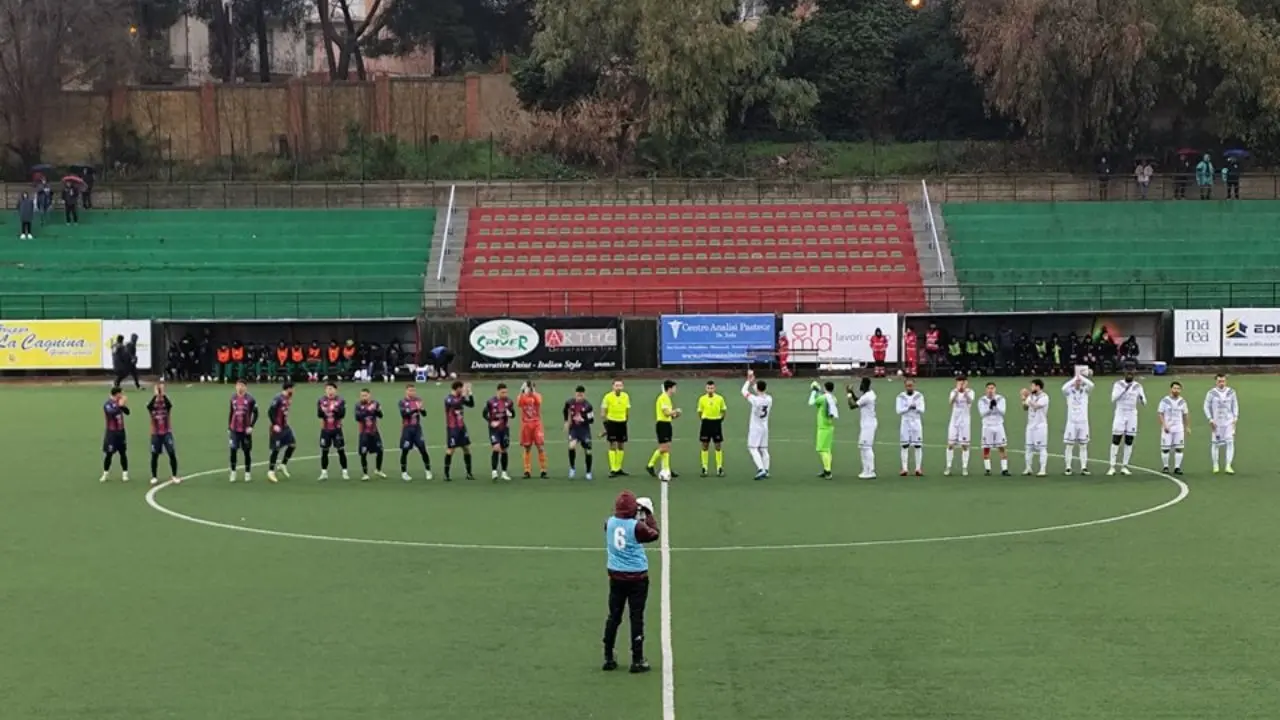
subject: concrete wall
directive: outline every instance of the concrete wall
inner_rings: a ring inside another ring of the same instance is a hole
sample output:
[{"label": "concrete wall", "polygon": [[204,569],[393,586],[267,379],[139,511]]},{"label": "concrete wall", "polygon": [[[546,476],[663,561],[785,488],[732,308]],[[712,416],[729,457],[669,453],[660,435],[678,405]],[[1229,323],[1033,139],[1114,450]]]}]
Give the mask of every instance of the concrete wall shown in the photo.
[{"label": "concrete wall", "polygon": [[304,155],[332,152],[343,147],[348,126],[355,123],[372,132],[394,135],[407,142],[420,143],[434,137],[447,142],[500,136],[521,112],[508,75],[470,75],[463,77],[427,78],[392,78],[384,75],[371,82],[333,83],[300,79],[273,85],[213,85],[171,88],[119,88],[108,93],[64,92],[53,96],[51,111],[46,113],[44,160],[55,163],[101,160],[103,130],[111,120],[131,122],[140,134],[155,141],[164,153],[182,161],[209,160],[217,157],[275,154],[282,136],[295,151]]}]

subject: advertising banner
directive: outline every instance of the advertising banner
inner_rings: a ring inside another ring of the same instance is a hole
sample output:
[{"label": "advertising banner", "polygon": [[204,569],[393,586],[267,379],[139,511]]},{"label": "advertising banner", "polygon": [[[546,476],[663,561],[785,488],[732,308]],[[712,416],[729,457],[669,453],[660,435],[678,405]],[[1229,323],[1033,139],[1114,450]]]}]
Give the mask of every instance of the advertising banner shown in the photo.
[{"label": "advertising banner", "polygon": [[816,354],[816,362],[823,365],[866,364],[872,361],[870,338],[878,328],[888,339],[887,363],[897,363],[899,358],[898,318],[896,314],[878,313],[874,314],[784,314],[782,331],[788,339],[793,357],[797,362],[812,362]]},{"label": "advertising banner", "polygon": [[1175,310],[1173,323],[1174,341],[1174,358],[1217,358],[1222,356],[1223,331],[1222,326],[1222,310]]},{"label": "advertising banner", "polygon": [[102,368],[107,369],[112,369],[112,357],[111,352],[112,344],[117,337],[122,336],[127,343],[134,334],[138,335],[137,350],[137,361],[139,370],[152,370],[152,349],[151,322],[147,320],[103,320],[102,325]]},{"label": "advertising banner", "polygon": [[1221,319],[1222,357],[1280,357],[1280,309],[1266,308],[1229,308],[1223,310]]},{"label": "advertising banner", "polygon": [[13,321],[0,321],[0,371],[57,370],[96,370],[112,368],[111,342],[119,335],[123,335],[126,341],[134,334],[138,335],[138,369],[147,370],[151,368],[151,321],[51,320]]},{"label": "advertising banner", "polygon": [[614,370],[622,367],[621,324],[618,318],[576,318],[508,318],[472,319],[470,325],[469,344],[473,354],[469,361],[469,370],[484,372],[542,372]]},{"label": "advertising banner", "polygon": [[660,361],[662,365],[685,364],[714,364],[755,362],[763,357],[771,359],[776,347],[777,334],[775,317],[771,314],[748,314],[744,315],[664,315],[659,319],[660,337]]}]

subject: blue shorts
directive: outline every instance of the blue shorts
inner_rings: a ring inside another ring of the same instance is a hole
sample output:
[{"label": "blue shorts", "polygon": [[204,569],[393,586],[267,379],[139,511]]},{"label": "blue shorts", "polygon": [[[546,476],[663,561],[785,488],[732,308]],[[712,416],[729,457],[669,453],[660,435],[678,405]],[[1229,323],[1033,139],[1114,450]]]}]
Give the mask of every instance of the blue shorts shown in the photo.
[{"label": "blue shorts", "polygon": [[270,440],[270,446],[272,450],[278,450],[287,447],[291,447],[296,445],[296,441],[293,430],[287,426],[282,427],[280,431],[271,433]]},{"label": "blue shorts", "polygon": [[104,435],[103,444],[103,453],[124,453],[127,449],[127,439],[125,431],[106,431]]},{"label": "blue shorts", "polygon": [[321,449],[327,449],[331,447],[338,450],[345,449],[345,440],[343,430],[339,429],[333,430],[321,430],[319,445]]},{"label": "blue shorts", "polygon": [[425,440],[421,426],[407,426],[402,428],[399,444],[401,448],[406,450],[412,448],[425,448]]},{"label": "blue shorts", "polygon": [[471,444],[468,433],[465,427],[463,428],[450,428],[447,432],[447,447],[451,448],[462,447],[469,447]]},{"label": "blue shorts", "polygon": [[592,448],[592,439],[590,426],[582,426],[578,427],[571,427],[568,434],[569,440],[575,442],[584,449],[589,450]]},{"label": "blue shorts", "polygon": [[229,431],[229,447],[233,450],[237,450],[252,451],[252,434],[244,432]]},{"label": "blue shorts", "polygon": [[159,454],[163,452],[176,453],[173,433],[164,433],[162,434],[153,434],[150,439],[150,449],[152,454]]},{"label": "blue shorts", "polygon": [[489,444],[492,446],[498,446],[504,449],[508,448],[510,444],[510,428],[504,428],[500,429],[491,427],[489,430]]},{"label": "blue shorts", "polygon": [[360,433],[358,441],[358,450],[359,454],[378,453],[383,451],[383,442],[380,433]]}]

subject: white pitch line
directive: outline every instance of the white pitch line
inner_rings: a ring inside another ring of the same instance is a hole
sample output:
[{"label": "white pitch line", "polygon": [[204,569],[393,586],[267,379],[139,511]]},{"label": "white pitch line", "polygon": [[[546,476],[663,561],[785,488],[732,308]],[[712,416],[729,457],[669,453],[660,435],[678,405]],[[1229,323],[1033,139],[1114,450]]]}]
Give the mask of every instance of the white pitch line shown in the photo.
[{"label": "white pitch line", "polygon": [[[1133,519],[1165,510],[1184,501],[1190,494],[1190,487],[1180,479],[1149,468],[1129,466],[1133,469],[1173,482],[1179,489],[1177,496],[1158,505],[1115,516],[1092,520],[1041,527],[945,536],[822,543],[775,545],[752,545],[668,548],[667,552],[731,552],[746,551],[844,549],[867,547],[955,542],[1048,533],[1110,524]],[[393,540],[335,536],[264,529],[209,520],[184,514],[161,505],[156,499],[159,492],[173,484],[170,480],[150,488],[145,497],[146,502],[152,509],[179,520],[214,528],[274,537],[353,544],[462,550],[510,551],[597,552],[599,547],[529,546],[452,543]],[[220,469],[192,473],[185,478],[205,477],[224,472]],[[320,456],[299,456],[297,460],[314,460]],[[1095,459],[1091,463],[1103,464],[1105,460]],[[1049,453],[1051,457],[1064,457],[1059,454]],[[1023,451],[1010,450],[1011,454]]]},{"label": "white pitch line", "polygon": [[672,634],[671,583],[671,561],[669,499],[669,483],[661,482],[660,499],[661,505],[660,554],[662,562],[662,573],[660,585],[660,600],[661,604],[660,621],[662,664],[662,699],[664,720],[675,720],[675,707],[674,694],[675,690]]}]

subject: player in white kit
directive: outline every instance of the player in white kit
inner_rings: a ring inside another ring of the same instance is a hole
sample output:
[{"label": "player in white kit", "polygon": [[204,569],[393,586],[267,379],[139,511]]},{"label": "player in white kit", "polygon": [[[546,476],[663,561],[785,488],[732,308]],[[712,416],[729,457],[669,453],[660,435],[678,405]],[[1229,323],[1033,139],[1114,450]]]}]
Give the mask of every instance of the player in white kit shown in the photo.
[{"label": "player in white kit", "polygon": [[956,380],[956,387],[950,392],[949,403],[951,409],[944,474],[950,476],[953,463],[954,451],[958,447],[961,452],[962,475],[968,476],[969,456],[971,437],[971,423],[972,409],[975,399],[975,392],[967,386],[967,377],[961,375]]},{"label": "player in white kit", "polygon": [[990,455],[992,448],[999,451],[1002,476],[1009,476],[1007,446],[1007,437],[1004,423],[1007,407],[1005,398],[997,393],[995,383],[988,382],[984,396],[978,402],[979,413],[982,420],[982,440],[984,475],[991,475],[991,462]]},{"label": "player in white kit", "polygon": [[1073,471],[1072,465],[1075,449],[1079,449],[1080,474],[1089,475],[1087,448],[1090,436],[1089,421],[1089,397],[1095,384],[1081,373],[1083,368],[1077,368],[1076,375],[1063,386],[1062,391],[1066,399],[1067,409],[1066,428],[1064,432],[1066,475],[1071,475]]},{"label": "player in white kit", "polygon": [[769,439],[769,420],[773,399],[767,392],[767,383],[763,380],[755,381],[754,372],[748,371],[747,378],[742,388],[742,394],[751,406],[747,445],[749,453],[757,468],[755,479],[759,481],[768,477],[770,468]]},{"label": "player in white kit", "polygon": [[1027,414],[1027,421],[1025,435],[1025,463],[1023,475],[1032,475],[1033,454],[1038,454],[1040,462],[1039,476],[1047,476],[1048,448],[1048,417],[1049,397],[1044,391],[1043,380],[1033,379],[1030,389],[1025,388],[1021,390],[1022,405]]},{"label": "player in white kit", "polygon": [[1148,404],[1142,385],[1136,381],[1133,367],[1126,367],[1124,378],[1117,381],[1113,387],[1111,399],[1114,405],[1114,413],[1108,475],[1115,475],[1117,470],[1116,461],[1123,441],[1123,453],[1119,473],[1126,475],[1131,475],[1129,466],[1138,425],[1138,407]]},{"label": "player in white kit", "polygon": [[925,401],[923,395],[915,390],[914,380],[906,380],[905,390],[897,396],[896,410],[900,417],[901,468],[900,476],[908,476],[909,449],[914,449],[915,461],[915,476],[923,476],[922,464],[923,458],[923,425],[922,420],[925,409]]},{"label": "player in white kit", "polygon": [[860,422],[859,439],[859,448],[861,457],[862,469],[859,479],[872,479],[876,478],[874,446],[878,423],[876,415],[876,393],[871,389],[872,379],[863,377],[856,393],[850,385],[845,388],[850,409],[858,409]]},{"label": "player in white kit", "polygon": [[1235,474],[1232,466],[1234,455],[1234,434],[1239,412],[1238,400],[1234,389],[1228,387],[1225,375],[1219,374],[1216,378],[1215,387],[1208,392],[1204,404],[1204,412],[1210,424],[1211,436],[1211,449],[1214,473],[1219,473],[1219,447],[1225,451],[1225,472],[1230,475]]},{"label": "player in white kit", "polygon": [[1162,430],[1161,441],[1162,472],[1169,473],[1171,465],[1169,455],[1173,456],[1173,474],[1182,474],[1182,466],[1186,434],[1189,432],[1189,407],[1185,399],[1181,396],[1182,386],[1176,381],[1171,383],[1169,395],[1161,399],[1158,405],[1158,416]]}]

